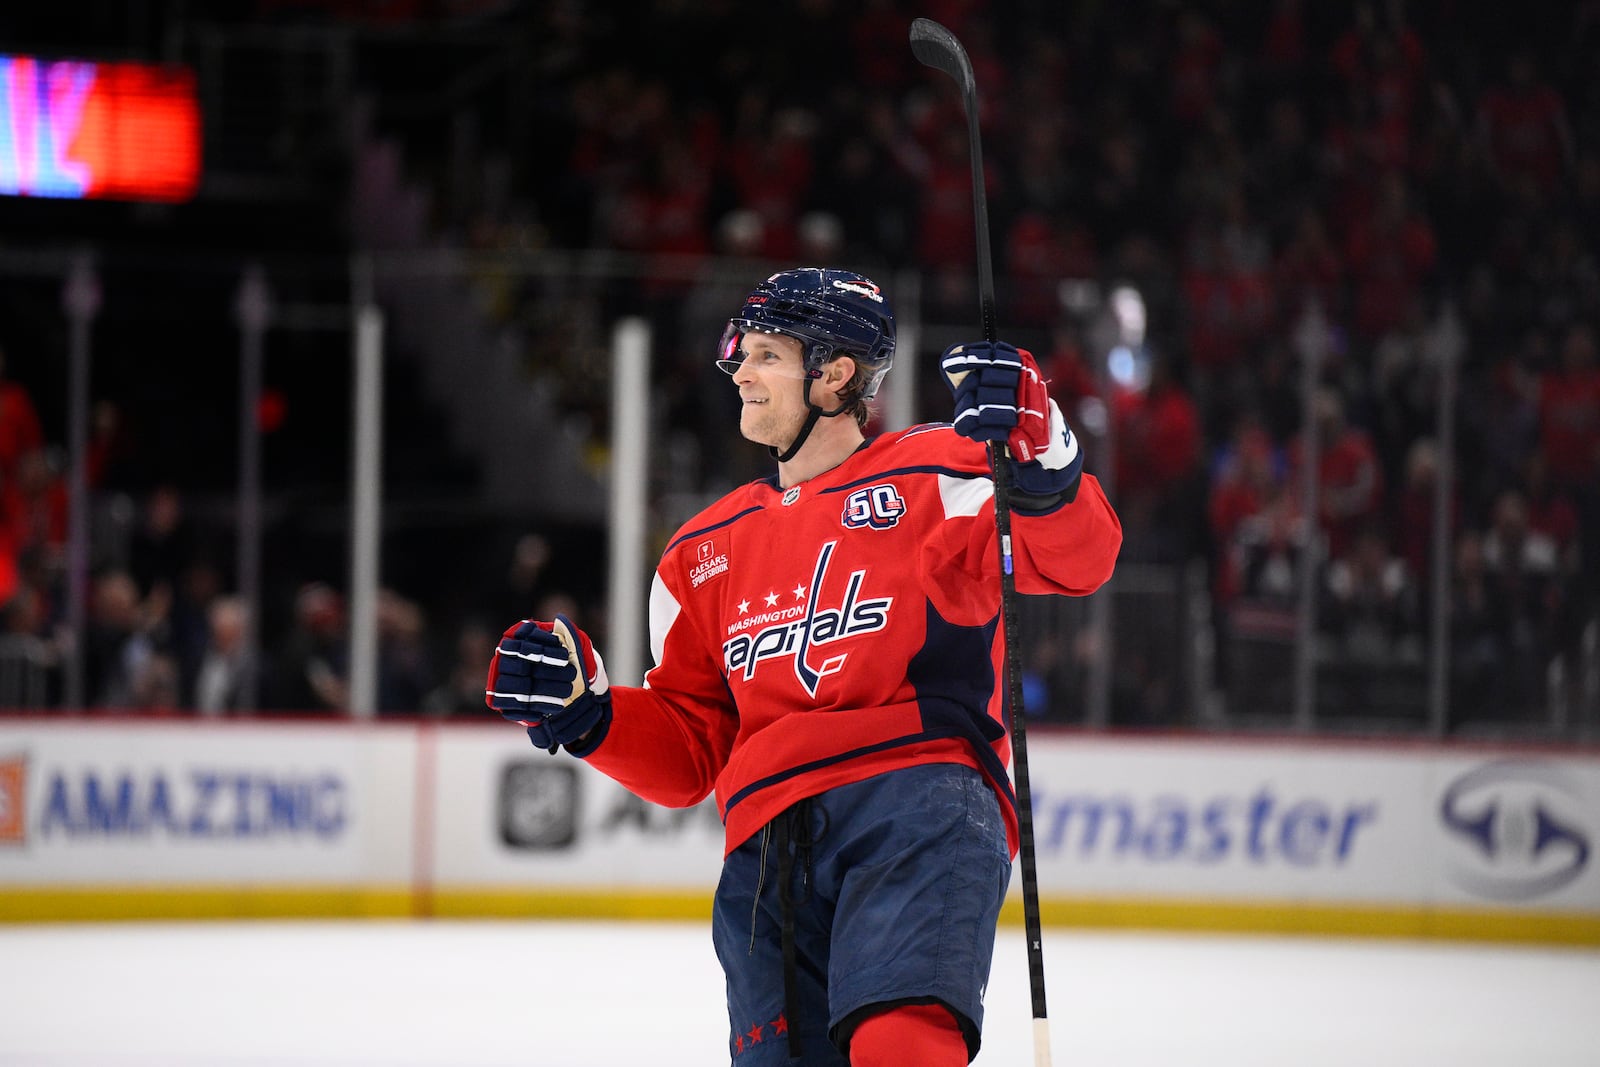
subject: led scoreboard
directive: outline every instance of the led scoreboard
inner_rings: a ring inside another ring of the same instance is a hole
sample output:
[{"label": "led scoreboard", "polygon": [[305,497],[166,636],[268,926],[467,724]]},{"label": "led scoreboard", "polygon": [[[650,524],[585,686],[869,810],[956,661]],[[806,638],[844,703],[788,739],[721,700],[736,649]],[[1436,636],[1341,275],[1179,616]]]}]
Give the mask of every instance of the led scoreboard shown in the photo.
[{"label": "led scoreboard", "polygon": [[201,163],[201,123],[193,72],[182,66],[40,58],[0,54],[0,195],[175,202],[191,199],[198,188]]}]

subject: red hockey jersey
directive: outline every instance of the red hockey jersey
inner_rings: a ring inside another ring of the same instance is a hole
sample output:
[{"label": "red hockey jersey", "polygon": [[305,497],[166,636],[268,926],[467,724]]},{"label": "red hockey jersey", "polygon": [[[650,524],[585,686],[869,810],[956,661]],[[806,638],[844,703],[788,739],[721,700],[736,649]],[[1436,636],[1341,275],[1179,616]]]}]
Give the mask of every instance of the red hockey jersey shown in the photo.
[{"label": "red hockey jersey", "polygon": [[[730,852],[797,799],[889,770],[922,763],[960,763],[982,770],[1001,796],[1015,850],[1016,807],[1006,770],[1010,759],[993,490],[986,449],[940,423],[873,438],[837,468],[785,491],[769,479],[738,488],[685,524],[672,539],[657,568],[649,603],[653,666],[641,688],[613,686],[613,724],[588,762],[645,799],[671,806],[693,805],[715,790]],[[1074,500],[1044,514],[1014,513],[1012,533],[1017,590],[1023,593],[1085,595],[1109,578],[1121,540],[1121,527],[1096,480],[1085,473]]]}]

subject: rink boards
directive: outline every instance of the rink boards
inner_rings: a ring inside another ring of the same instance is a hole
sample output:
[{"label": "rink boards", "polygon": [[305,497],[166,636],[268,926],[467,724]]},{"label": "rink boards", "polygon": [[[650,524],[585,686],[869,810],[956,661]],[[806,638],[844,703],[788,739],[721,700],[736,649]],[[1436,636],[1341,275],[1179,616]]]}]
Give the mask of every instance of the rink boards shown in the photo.
[{"label": "rink boards", "polygon": [[[644,803],[578,761],[533,750],[518,731],[479,725],[17,719],[0,723],[0,920],[17,921],[97,918],[404,915],[685,918],[706,916],[720,867],[723,835],[713,805],[673,811]],[[1316,932],[1600,945],[1600,753],[1588,750],[1261,739],[1126,738],[1035,730],[1029,737],[1034,828],[1043,919],[1053,925]],[[1018,876],[1006,919],[1021,921]]]}]

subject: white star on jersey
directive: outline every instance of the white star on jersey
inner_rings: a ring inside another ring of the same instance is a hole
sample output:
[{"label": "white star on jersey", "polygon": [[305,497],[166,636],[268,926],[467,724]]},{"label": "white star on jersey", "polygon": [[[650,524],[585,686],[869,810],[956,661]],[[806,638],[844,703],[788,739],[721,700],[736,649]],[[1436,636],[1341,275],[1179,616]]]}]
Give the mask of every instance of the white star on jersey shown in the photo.
[{"label": "white star on jersey", "polygon": [[796,600],[801,600],[805,599],[806,591],[803,585],[797,585],[793,591]]},{"label": "white star on jersey", "polygon": [[775,606],[780,596],[775,592],[770,592],[765,598],[765,604],[769,607]]}]

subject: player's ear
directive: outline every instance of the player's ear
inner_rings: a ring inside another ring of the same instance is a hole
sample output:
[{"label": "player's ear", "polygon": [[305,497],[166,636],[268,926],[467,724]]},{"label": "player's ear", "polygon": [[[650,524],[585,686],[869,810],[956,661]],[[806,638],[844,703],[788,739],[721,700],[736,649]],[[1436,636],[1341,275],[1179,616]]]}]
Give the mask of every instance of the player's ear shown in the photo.
[{"label": "player's ear", "polygon": [[821,383],[826,388],[835,394],[843,392],[848,386],[855,376],[857,368],[856,361],[848,355],[841,355],[831,360],[825,365]]}]

